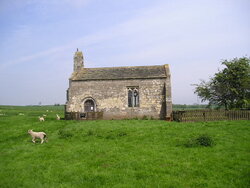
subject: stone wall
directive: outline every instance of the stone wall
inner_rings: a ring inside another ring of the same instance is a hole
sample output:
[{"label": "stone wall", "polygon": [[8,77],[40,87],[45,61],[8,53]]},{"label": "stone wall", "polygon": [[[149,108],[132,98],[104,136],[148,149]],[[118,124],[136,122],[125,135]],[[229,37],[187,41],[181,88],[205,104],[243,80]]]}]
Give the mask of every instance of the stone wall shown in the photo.
[{"label": "stone wall", "polygon": [[[156,119],[166,119],[166,112],[171,113],[172,109],[171,96],[171,87],[170,82],[165,79],[167,78],[157,79],[142,79],[120,80],[113,80],[79,81],[70,81],[70,86],[68,92],[68,99],[66,108],[66,112],[84,112],[84,101],[87,99],[93,99],[95,103],[95,111],[103,111],[103,119],[114,119],[139,118],[145,117],[145,116]],[[139,89],[139,107],[128,107],[128,88],[133,86],[138,87]]]}]

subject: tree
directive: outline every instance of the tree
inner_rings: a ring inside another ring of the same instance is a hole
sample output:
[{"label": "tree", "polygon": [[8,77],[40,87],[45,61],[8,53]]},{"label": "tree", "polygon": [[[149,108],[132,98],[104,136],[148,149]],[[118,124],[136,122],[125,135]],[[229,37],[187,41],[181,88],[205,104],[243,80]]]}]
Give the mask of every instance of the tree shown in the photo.
[{"label": "tree", "polygon": [[224,60],[221,64],[226,66],[225,68],[214,75],[208,82],[201,80],[201,84],[195,84],[195,89],[194,93],[195,93],[201,98],[203,102],[208,100],[209,106],[213,105],[217,105],[220,107],[225,107],[225,109],[250,108],[250,59],[246,57],[236,58],[230,61]]}]

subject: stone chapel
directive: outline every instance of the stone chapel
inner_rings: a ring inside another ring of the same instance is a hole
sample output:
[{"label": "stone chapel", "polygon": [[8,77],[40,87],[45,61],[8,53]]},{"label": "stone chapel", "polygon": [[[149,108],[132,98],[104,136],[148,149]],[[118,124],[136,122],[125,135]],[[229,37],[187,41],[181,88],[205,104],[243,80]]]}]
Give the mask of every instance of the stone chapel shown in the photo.
[{"label": "stone chapel", "polygon": [[74,70],[69,80],[69,87],[67,91],[67,100],[65,108],[65,119],[72,119],[82,120],[89,119],[127,119],[140,118],[171,120],[172,118],[171,77],[168,63],[164,65],[144,66],[110,67],[100,68],[84,68],[84,62],[83,53],[77,49],[74,56]]}]

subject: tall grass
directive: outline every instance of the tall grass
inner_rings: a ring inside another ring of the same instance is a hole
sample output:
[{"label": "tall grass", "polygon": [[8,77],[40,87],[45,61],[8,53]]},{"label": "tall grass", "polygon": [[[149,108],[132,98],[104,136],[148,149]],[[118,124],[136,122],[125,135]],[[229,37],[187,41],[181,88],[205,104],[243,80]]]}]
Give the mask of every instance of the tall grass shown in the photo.
[{"label": "tall grass", "polygon": [[[63,107],[51,107],[48,112],[46,107],[0,107],[1,113],[5,112],[6,116],[0,116],[0,187],[128,187],[236,187],[250,187],[250,139],[249,135],[250,131],[249,121],[231,121],[196,123],[179,123],[154,120],[142,120],[78,121],[57,121],[55,114],[63,115]],[[38,140],[36,144],[31,143],[31,138],[27,133],[28,129],[47,132],[49,139],[48,143],[40,144]],[[198,145],[186,147],[190,140],[194,140],[205,134],[215,143],[209,147]],[[46,113],[47,117],[45,122],[39,122],[37,117]],[[25,115],[17,115],[21,112]]]}]

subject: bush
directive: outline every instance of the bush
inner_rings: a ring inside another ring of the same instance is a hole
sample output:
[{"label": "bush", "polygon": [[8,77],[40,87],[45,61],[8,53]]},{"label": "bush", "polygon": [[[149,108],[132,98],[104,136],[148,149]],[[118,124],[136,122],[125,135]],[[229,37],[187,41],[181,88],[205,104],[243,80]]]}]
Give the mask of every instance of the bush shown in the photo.
[{"label": "bush", "polygon": [[201,135],[195,138],[193,138],[187,141],[184,145],[184,146],[189,147],[199,147],[197,146],[212,147],[214,144],[215,146],[215,143],[212,137],[208,135],[204,134],[202,135]]},{"label": "bush", "polygon": [[196,140],[198,141],[196,142],[200,144],[198,145],[205,146],[207,147],[208,146],[213,146],[214,145],[214,141],[213,138],[207,135],[203,135],[199,136]]}]

